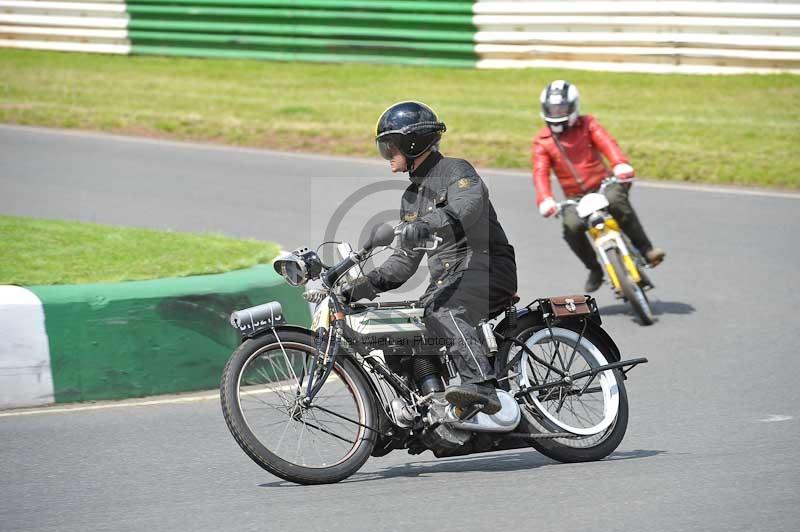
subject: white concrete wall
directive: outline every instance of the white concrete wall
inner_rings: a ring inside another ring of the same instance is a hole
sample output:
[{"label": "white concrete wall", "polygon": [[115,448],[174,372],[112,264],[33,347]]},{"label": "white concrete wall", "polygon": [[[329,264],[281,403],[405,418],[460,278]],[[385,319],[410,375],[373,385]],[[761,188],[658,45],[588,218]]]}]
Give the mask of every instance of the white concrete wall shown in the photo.
[{"label": "white concrete wall", "polygon": [[49,345],[45,327],[45,319],[42,303],[33,292],[18,286],[0,285],[0,409],[6,408],[47,404],[54,402],[54,391],[50,360]]},{"label": "white concrete wall", "polygon": [[58,1],[26,0],[0,0],[0,47],[20,48],[46,50],[112,53],[117,54],[129,54],[131,48],[127,32],[128,17],[124,0],[83,1],[67,0]]},{"label": "white concrete wall", "polygon": [[542,67],[626,71],[691,73],[800,72],[800,1],[653,1],[558,0],[518,1],[481,0],[475,4],[476,51],[480,59],[478,67],[485,68]]}]

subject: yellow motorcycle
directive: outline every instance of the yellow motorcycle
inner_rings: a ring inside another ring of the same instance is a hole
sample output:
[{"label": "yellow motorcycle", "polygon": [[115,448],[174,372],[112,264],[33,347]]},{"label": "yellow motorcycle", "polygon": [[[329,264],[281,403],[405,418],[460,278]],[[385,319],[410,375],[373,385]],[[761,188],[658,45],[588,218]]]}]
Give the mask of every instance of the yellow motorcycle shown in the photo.
[{"label": "yellow motorcycle", "polygon": [[577,201],[568,200],[558,204],[559,212],[567,205],[576,205],[578,215],[586,221],[587,235],[595,250],[599,261],[606,271],[608,278],[616,296],[630,303],[642,325],[652,325],[655,320],[646,292],[654,287],[644,270],[648,267],[644,258],[622,231],[618,223],[607,210],[609,203],[605,195],[605,190],[609,185],[620,182],[616,177],[609,177],[603,181],[598,192],[585,195]]}]

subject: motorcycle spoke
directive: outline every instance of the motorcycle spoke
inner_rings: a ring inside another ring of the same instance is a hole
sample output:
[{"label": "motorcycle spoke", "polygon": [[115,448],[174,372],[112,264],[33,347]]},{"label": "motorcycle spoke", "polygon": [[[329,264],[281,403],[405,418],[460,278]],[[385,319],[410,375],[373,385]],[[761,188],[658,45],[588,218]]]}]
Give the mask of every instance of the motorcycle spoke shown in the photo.
[{"label": "motorcycle spoke", "polygon": [[312,410],[307,411],[318,425],[317,429],[340,440],[351,444],[355,444],[355,441],[350,440],[334,432],[332,428],[325,423],[320,420]]},{"label": "motorcycle spoke", "polygon": [[[326,465],[326,461],[320,452],[318,444],[318,438],[314,433],[310,432],[309,436],[314,442],[313,446],[316,453],[322,465]],[[307,412],[311,417],[315,417],[312,412],[308,411]],[[313,428],[314,427],[311,423],[307,424]]]},{"label": "motorcycle spoke", "polygon": [[[351,381],[338,364],[334,365],[324,385],[320,389],[310,407],[301,403],[304,382],[308,382],[315,350],[312,346],[300,346],[287,342],[281,346],[276,344],[253,356],[242,369],[240,374],[239,401],[245,422],[267,450],[289,463],[312,468],[325,468],[340,463],[352,454],[363,438],[365,428],[357,420],[362,419],[363,414]],[[318,403],[324,404],[320,409],[316,408]]]},{"label": "motorcycle spoke", "polygon": [[[280,377],[278,373],[279,364],[276,364],[272,357],[268,357],[268,359],[267,359],[275,371],[275,373],[276,377]],[[281,372],[283,373],[281,380],[282,381],[287,381],[289,380],[288,376],[285,372]]]},{"label": "motorcycle spoke", "polygon": [[598,416],[602,419],[602,412],[594,410],[595,411],[590,411],[590,405],[587,404],[582,401],[579,402],[585,413],[589,418],[593,418],[594,416]]},{"label": "motorcycle spoke", "polygon": [[[533,388],[529,393],[528,398],[546,430],[554,432],[564,431],[569,432],[578,431],[579,439],[607,433],[609,421],[613,420],[607,402],[613,400],[608,394],[615,378],[592,382],[592,377],[582,377],[573,381],[568,377],[586,372],[604,363],[583,345],[584,335],[580,330],[567,333],[555,326],[553,329],[535,329],[530,337],[519,336],[529,349],[520,360],[525,380],[519,383],[518,387],[527,386]],[[591,432],[595,427],[601,430],[597,432]],[[537,340],[529,341],[535,334]],[[575,337],[567,336],[574,333]]]},{"label": "motorcycle spoke", "polygon": [[[260,384],[271,392],[275,393],[283,402],[285,406],[288,406],[291,402],[287,395],[283,393],[284,390],[279,389],[286,385],[272,386],[278,383],[272,380],[264,367],[259,367],[256,371],[266,382]],[[274,364],[268,356],[267,360],[274,369]],[[277,378],[277,371],[275,374]]]},{"label": "motorcycle spoke", "polygon": [[293,421],[297,421],[290,416],[288,416],[287,421],[281,436],[275,449],[275,452],[279,451],[280,449],[289,427],[292,423]]},{"label": "motorcycle spoke", "polygon": [[305,417],[302,411],[300,413],[300,418],[302,425],[302,429],[301,429],[295,453],[295,458],[294,463],[298,463],[299,457],[299,452],[302,445],[304,435],[308,432],[306,424]]},{"label": "motorcycle spoke", "polygon": [[335,419],[325,419],[325,423],[319,420],[322,425],[330,430],[334,430],[328,424],[335,425],[336,428],[345,430],[352,429],[352,424],[347,424],[341,420]]},{"label": "motorcycle spoke", "polygon": [[[257,397],[245,396],[245,398],[249,400],[253,400],[256,402],[274,410],[284,415],[289,415],[288,412],[287,405],[276,406],[265,401]],[[241,401],[241,395],[240,398]]]},{"label": "motorcycle spoke", "polygon": [[295,381],[299,389],[300,386],[300,382],[296,375],[285,349],[278,338],[279,345],[288,369]]}]

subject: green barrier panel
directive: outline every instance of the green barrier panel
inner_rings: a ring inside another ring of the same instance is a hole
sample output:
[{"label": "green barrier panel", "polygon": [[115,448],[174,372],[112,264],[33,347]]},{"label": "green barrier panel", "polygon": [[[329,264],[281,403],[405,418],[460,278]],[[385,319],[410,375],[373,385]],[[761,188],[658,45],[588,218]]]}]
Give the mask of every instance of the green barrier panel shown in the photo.
[{"label": "green barrier panel", "polygon": [[140,30],[171,30],[175,31],[222,32],[250,34],[262,34],[330,37],[334,36],[356,38],[371,38],[380,37],[385,38],[390,41],[396,39],[411,39],[425,41],[451,41],[467,43],[471,44],[472,32],[408,30],[389,28],[322,26],[302,26],[223,22],[203,22],[139,19],[132,18],[128,26],[129,31]]},{"label": "green barrier panel", "polygon": [[399,52],[406,50],[439,53],[468,54],[473,48],[472,44],[429,42],[394,42],[374,40],[364,40],[360,41],[337,39],[300,38],[272,36],[196,33],[192,32],[180,33],[145,31],[130,31],[130,36],[139,42],[150,41],[164,41],[205,44],[217,44],[254,46],[267,46],[282,49],[290,47],[327,50],[342,49],[384,49],[388,51]]},{"label": "green barrier panel", "polygon": [[250,59],[280,61],[285,61],[359,63],[453,67],[471,68],[475,66],[475,59],[446,59],[426,57],[405,57],[394,55],[365,55],[309,54],[289,52],[272,52],[244,49],[183,48],[170,45],[161,47],[157,46],[137,45],[135,53],[142,55],[177,56],[202,58],[202,57],[226,59]]},{"label": "green barrier panel", "polygon": [[133,54],[248,58],[285,61],[353,62],[473,67],[477,61],[473,40],[475,28],[472,22],[472,1],[455,2],[409,1],[399,2],[377,1],[373,2],[318,0],[281,1],[259,0],[139,0],[126,4],[130,18],[128,28]]},{"label": "green barrier panel", "polygon": [[296,9],[327,9],[350,10],[410,13],[454,13],[472,15],[474,1],[447,1],[413,0],[400,1],[384,0],[245,0],[137,0],[130,3],[136,5],[157,4],[206,6],[210,5],[276,7],[288,7]]},{"label": "green barrier panel", "polygon": [[281,301],[288,322],[307,326],[311,323],[308,306],[301,296],[302,290],[287,285],[267,264],[223,274],[120,283],[27,287],[42,300],[49,343],[56,402],[68,402],[136,397],[158,394],[217,388],[224,363],[240,341],[238,334],[229,324],[228,317],[231,311],[274,300]]}]

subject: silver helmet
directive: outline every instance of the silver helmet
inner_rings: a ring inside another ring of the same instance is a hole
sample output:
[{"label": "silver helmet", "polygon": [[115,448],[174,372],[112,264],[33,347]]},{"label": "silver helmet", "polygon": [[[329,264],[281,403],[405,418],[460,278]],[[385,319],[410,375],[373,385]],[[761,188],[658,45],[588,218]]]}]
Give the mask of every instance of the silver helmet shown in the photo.
[{"label": "silver helmet", "polygon": [[580,98],[578,90],[576,86],[564,80],[555,80],[543,89],[540,95],[541,116],[545,121],[554,133],[561,133],[565,131],[575,123],[579,115],[579,108]]}]

